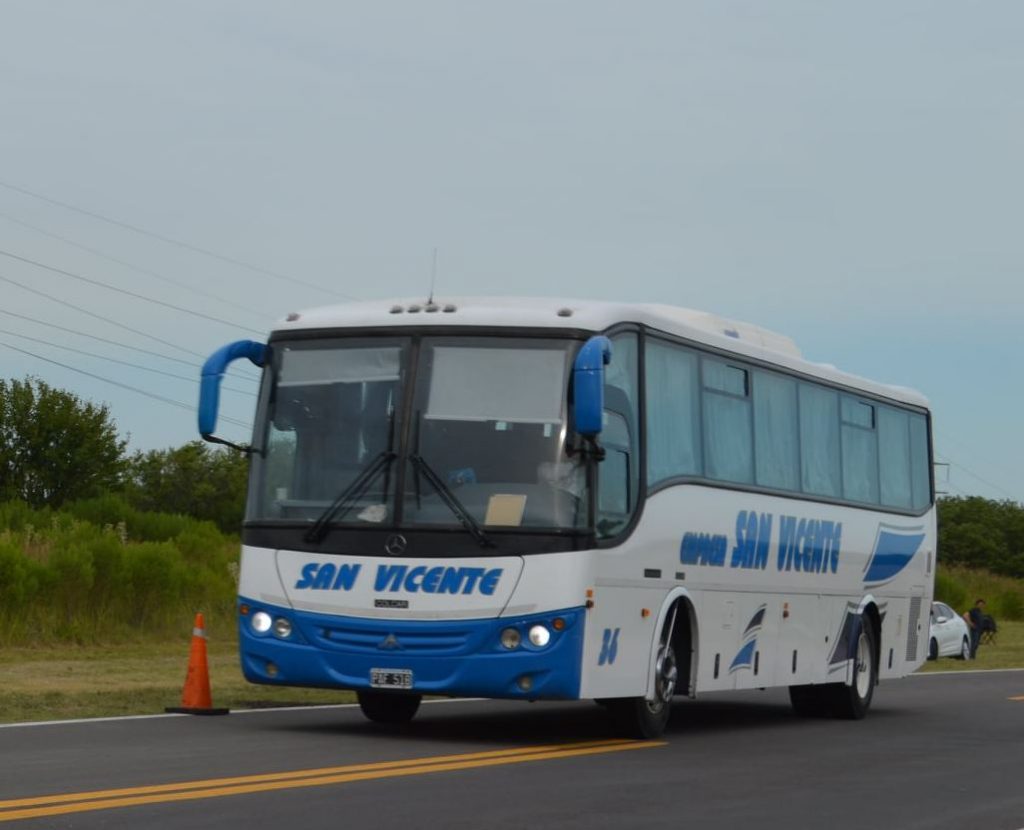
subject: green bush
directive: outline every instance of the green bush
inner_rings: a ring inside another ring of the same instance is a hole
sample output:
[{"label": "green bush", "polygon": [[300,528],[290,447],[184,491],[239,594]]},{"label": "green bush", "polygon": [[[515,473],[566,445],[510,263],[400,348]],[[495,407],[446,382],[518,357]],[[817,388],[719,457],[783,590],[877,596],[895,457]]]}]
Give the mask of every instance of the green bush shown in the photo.
[{"label": "green bush", "polygon": [[18,503],[0,503],[0,646],[48,641],[113,643],[119,640],[158,637],[190,630],[195,611],[203,610],[213,619],[233,620],[239,544],[237,538],[220,532],[212,523],[179,516],[138,511],[117,496],[106,496],[73,504],[60,511],[35,510]]},{"label": "green bush", "polygon": [[935,584],[935,599],[945,603],[956,609],[963,609],[968,605],[966,587],[947,571],[941,569],[936,573]]},{"label": "green bush", "polygon": [[1018,591],[1006,591],[995,596],[991,606],[991,611],[996,619],[1020,620],[1024,619],[1024,594]]}]

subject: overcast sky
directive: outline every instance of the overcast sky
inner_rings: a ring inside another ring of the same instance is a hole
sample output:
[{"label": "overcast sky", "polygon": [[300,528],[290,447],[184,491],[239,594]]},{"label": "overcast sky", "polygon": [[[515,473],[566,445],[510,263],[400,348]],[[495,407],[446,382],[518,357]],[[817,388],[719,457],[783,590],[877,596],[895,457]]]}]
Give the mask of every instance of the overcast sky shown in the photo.
[{"label": "overcast sky", "polygon": [[[1024,456],[1019,431],[1024,405],[1024,234],[1021,230],[1024,130],[1024,6],[1017,2],[615,2],[262,2],[59,2],[4,0],[0,5],[0,250],[215,319],[128,297],[0,254],[0,342],[38,356],[0,347],[0,378],[36,377],[108,406],[134,449],[173,447],[195,437],[196,384],[78,353],[84,351],[195,379],[202,357],[232,339],[261,336],[288,311],[335,301],[426,294],[433,248],[439,248],[438,294],[538,294],[684,305],[751,322],[792,335],[806,356],[877,380],[917,387],[933,402],[940,491],[1024,500]],[[249,269],[36,198],[28,191],[250,264]],[[223,413],[251,422],[253,397],[228,391]],[[55,325],[177,358],[179,363],[62,331]],[[163,397],[162,402],[47,362],[41,357]],[[240,376],[229,385],[253,392],[256,383]]]}]

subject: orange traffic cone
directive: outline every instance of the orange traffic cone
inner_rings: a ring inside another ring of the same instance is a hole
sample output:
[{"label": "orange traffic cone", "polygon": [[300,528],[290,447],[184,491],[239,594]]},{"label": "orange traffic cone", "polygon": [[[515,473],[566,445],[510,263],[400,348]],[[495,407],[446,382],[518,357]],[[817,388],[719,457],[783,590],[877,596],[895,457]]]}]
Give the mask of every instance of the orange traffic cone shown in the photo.
[{"label": "orange traffic cone", "polygon": [[206,638],[202,613],[197,613],[194,624],[187,674],[182,695],[182,705],[178,707],[166,707],[165,712],[201,715],[226,715],[230,710],[213,708],[212,703],[207,659]]}]

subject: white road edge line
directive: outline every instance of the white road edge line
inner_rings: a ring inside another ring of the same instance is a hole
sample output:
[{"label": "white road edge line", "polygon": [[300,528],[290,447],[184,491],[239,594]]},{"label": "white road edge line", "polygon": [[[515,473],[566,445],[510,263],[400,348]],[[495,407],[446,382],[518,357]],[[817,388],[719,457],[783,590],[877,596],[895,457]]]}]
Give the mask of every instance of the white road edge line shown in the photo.
[{"label": "white road edge line", "polygon": [[[188,715],[173,713],[175,714],[158,714],[58,720],[0,724],[0,729],[24,727],[63,725],[169,718],[192,717]],[[230,714],[237,715],[256,714],[287,711],[303,711],[323,709],[338,709],[357,708],[358,703],[348,704],[328,704],[301,706],[291,706],[251,709],[233,709]],[[1008,668],[1004,669],[957,670],[914,673],[902,678],[887,680],[886,683],[914,678],[1000,673],[1024,672],[1024,668]],[[478,702],[486,698],[455,698],[426,701],[421,705],[433,705],[451,703]]]},{"label": "white road edge line", "polygon": [[949,676],[978,674],[1024,672],[1024,668],[1005,668],[1003,669],[991,669],[961,670],[939,671],[929,672],[913,673],[901,679],[935,676]]},{"label": "white road edge line", "polygon": [[[190,717],[194,716],[178,713],[162,713],[159,714],[104,717],[25,722],[0,724],[0,729],[26,727],[85,724],[109,722]],[[359,703],[327,704],[296,706],[288,706],[246,709],[232,709],[229,714],[240,715],[298,711],[357,708]],[[453,698],[423,701],[421,705],[431,705],[455,703],[478,702],[486,698]]]}]

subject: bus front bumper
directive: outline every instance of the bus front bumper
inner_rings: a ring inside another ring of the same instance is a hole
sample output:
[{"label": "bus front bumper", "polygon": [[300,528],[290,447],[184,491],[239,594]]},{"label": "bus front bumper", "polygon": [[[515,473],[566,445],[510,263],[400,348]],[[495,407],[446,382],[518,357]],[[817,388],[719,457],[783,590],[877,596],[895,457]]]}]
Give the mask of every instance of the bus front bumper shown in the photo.
[{"label": "bus front bumper", "polygon": [[[387,620],[327,615],[274,606],[242,597],[238,598],[240,655],[243,674],[252,683],[360,690],[374,688],[370,677],[380,680],[383,673],[392,680],[397,676],[412,680],[408,691],[423,694],[525,699],[577,699],[579,695],[585,612],[582,607],[516,617],[464,620]],[[529,631],[541,625],[551,637],[544,647],[531,643]],[[260,612],[268,616],[258,618],[265,625],[269,616],[270,629],[259,633],[253,623]],[[511,649],[502,644],[503,631],[507,642],[516,638],[508,633],[511,628],[518,634],[519,645]],[[281,630],[291,628],[287,636],[280,636]]]}]

